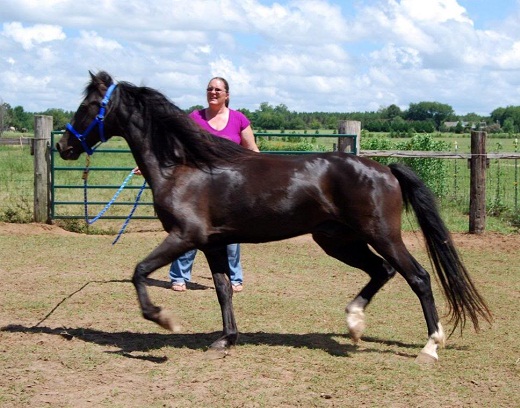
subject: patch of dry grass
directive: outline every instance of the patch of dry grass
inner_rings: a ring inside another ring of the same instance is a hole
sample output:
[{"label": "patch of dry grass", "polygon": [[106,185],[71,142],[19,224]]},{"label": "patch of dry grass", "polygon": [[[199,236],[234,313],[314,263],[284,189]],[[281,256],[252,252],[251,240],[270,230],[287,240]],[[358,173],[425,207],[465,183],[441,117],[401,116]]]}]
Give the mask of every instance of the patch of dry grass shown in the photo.
[{"label": "patch of dry grass", "polygon": [[[454,335],[440,354],[440,362],[432,367],[418,366],[413,360],[426,341],[426,329],[418,301],[401,277],[396,277],[376,297],[366,313],[368,326],[362,344],[354,348],[346,335],[343,307],[367,281],[364,275],[326,256],[308,238],[265,244],[243,246],[242,253],[245,276],[245,290],[233,298],[240,333],[239,344],[225,359],[210,359],[205,348],[218,337],[221,326],[220,311],[204,256],[198,255],[190,291],[176,294],[167,289],[167,268],[154,273],[149,290],[154,301],[176,315],[183,323],[183,332],[173,335],[141,318],[132,284],[129,280],[135,263],[147,254],[164,236],[163,232],[130,233],[112,247],[112,237],[74,234],[48,227],[0,225],[0,274],[2,281],[0,321],[0,405],[7,407],[30,406],[77,407],[186,407],[197,406],[256,407],[313,407],[378,406],[392,407],[461,406],[515,407],[520,405],[520,317],[520,268],[517,261],[520,236],[487,235],[479,237],[462,234],[454,237],[475,280],[495,314],[495,323],[476,336],[468,327],[461,337]],[[408,235],[409,246],[426,267],[426,256],[416,236]],[[435,285],[438,306],[441,313],[444,302]]]}]

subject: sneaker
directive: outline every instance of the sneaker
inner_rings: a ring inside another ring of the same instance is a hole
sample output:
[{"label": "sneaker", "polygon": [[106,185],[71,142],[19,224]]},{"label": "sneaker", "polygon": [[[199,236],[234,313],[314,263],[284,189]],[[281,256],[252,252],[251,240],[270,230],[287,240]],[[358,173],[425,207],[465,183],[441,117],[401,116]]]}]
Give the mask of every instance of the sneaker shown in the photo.
[{"label": "sneaker", "polygon": [[172,283],[171,289],[174,291],[181,292],[187,291],[186,290],[186,285],[181,283]]},{"label": "sneaker", "polygon": [[232,285],[233,292],[241,292],[243,290],[243,286],[242,284],[238,284],[236,285]]}]

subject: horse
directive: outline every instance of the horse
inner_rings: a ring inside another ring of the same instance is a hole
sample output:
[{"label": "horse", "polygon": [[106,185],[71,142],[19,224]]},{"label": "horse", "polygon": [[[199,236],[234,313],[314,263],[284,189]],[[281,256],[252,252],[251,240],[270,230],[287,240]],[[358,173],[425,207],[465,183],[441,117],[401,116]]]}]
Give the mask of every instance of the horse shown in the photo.
[{"label": "horse", "polygon": [[438,211],[435,197],[422,180],[408,167],[395,163],[385,166],[367,158],[341,152],[314,153],[302,156],[258,153],[204,131],[190,119],[188,115],[157,90],[121,81],[115,82],[107,72],[95,73],[89,72],[90,80],[84,91],[84,98],[55,148],[64,160],[77,160],[83,152],[91,155],[98,145],[116,135],[125,139],[142,174],[151,187],[156,214],[168,236],[152,252],[136,265],[132,280],[143,317],[168,330],[176,330],[175,319],[151,301],[147,291],[147,277],[159,268],[167,265],[187,251],[196,248],[205,254],[210,268],[223,320],[223,334],[209,346],[209,350],[225,353],[236,344],[239,335],[233,309],[226,246],[231,243],[263,243],[309,234],[327,255],[367,273],[370,280],[345,307],[347,329],[354,344],[358,343],[365,329],[365,310],[374,296],[397,272],[402,275],[419,300],[427,327],[427,342],[415,359],[422,363],[438,362],[438,348],[445,344],[446,336],[437,312],[429,274],[409,252],[401,237],[401,219],[403,210],[414,210],[428,253],[448,304],[447,321],[462,331],[469,319],[478,333],[481,318],[491,323],[492,314],[473,282]]}]

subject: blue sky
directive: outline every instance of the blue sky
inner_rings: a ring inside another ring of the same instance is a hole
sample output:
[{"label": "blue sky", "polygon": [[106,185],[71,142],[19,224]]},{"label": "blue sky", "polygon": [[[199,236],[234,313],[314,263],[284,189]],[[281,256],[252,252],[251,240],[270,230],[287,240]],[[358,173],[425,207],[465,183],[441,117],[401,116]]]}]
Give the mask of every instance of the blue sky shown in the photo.
[{"label": "blue sky", "polygon": [[334,1],[316,0],[272,1],[250,0],[93,0],[86,2],[67,0],[0,0],[0,100],[32,112],[44,111],[49,108],[76,109],[90,71],[107,70],[115,79],[145,85],[161,90],[182,108],[205,103],[205,87],[211,76],[225,76],[231,85],[231,107],[256,110],[263,101],[274,105],[283,104],[293,111],[326,111],[331,112],[374,111],[394,103],[405,110],[411,102],[434,101],[451,105],[458,114],[473,112],[484,115],[501,106],[520,105],[520,0],[356,0]]}]

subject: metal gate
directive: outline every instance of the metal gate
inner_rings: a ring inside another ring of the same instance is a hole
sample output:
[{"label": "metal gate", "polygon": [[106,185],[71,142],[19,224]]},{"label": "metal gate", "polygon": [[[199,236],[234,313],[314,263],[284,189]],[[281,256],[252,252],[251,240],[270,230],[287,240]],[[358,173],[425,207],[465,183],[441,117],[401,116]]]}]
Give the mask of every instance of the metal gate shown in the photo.
[{"label": "metal gate", "polygon": [[[91,156],[89,165],[81,158],[77,161],[65,161],[61,159],[55,147],[55,141],[63,135],[64,131],[52,131],[51,136],[51,180],[50,219],[81,219],[94,217],[101,212],[110,204],[110,208],[103,214],[103,219],[126,219],[136,202],[137,195],[141,189],[144,179],[140,176],[133,176],[114,201],[114,197],[136,164],[124,138],[112,137],[110,143],[102,145],[95,150],[96,154]],[[337,140],[344,138],[350,139],[352,148],[351,153],[357,154],[355,149],[357,136],[353,134],[320,134],[256,133],[255,137],[280,138],[333,138]],[[136,219],[155,219],[151,189],[147,186],[132,217]],[[261,153],[280,154],[301,154],[318,153],[315,151],[265,151]],[[335,143],[329,150],[336,150]],[[85,173],[87,178],[86,184],[84,181]],[[86,161],[88,156],[84,155]]]},{"label": "metal gate", "polygon": [[[53,131],[51,135],[51,203],[50,215],[51,219],[84,219],[86,211],[89,218],[96,216],[110,203],[110,207],[103,215],[103,219],[126,219],[136,201],[137,194],[141,190],[144,179],[140,176],[133,176],[121,191],[115,200],[111,202],[127,177],[135,166],[135,161],[124,140],[117,141],[115,136],[111,141],[110,146],[117,146],[113,148],[101,147],[96,150],[96,154],[91,156],[89,165],[81,158],[76,161],[66,161],[61,159],[55,147],[55,141],[62,136],[63,131]],[[153,204],[150,188],[146,186],[132,219],[154,219]],[[87,179],[85,184],[84,178],[86,174]]]}]

